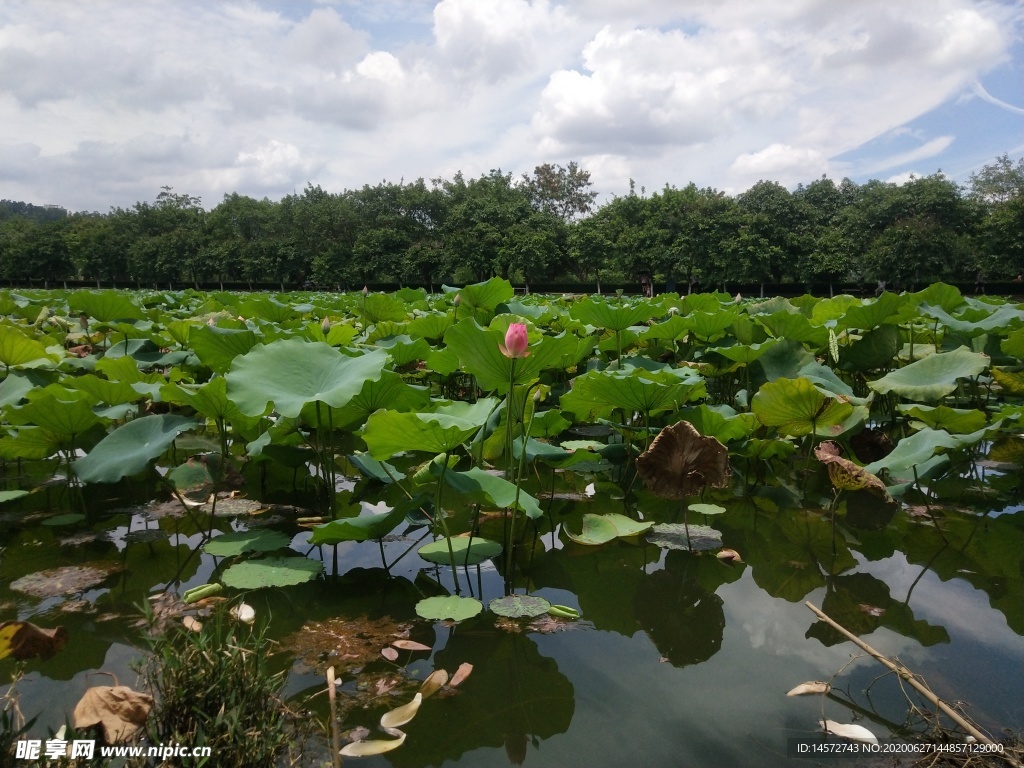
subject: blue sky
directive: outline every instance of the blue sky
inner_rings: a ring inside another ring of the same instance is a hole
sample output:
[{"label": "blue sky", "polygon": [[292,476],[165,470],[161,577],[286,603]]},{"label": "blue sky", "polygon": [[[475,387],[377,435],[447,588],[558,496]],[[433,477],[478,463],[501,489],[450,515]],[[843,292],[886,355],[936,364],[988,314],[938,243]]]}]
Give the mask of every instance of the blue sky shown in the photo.
[{"label": "blue sky", "polygon": [[389,180],[479,175],[495,168],[521,175],[542,163],[580,162],[603,197],[628,192],[630,178],[648,191],[694,183],[738,194],[762,178],[793,186],[822,177],[899,181],[941,170],[959,182],[1000,155],[1024,156],[1024,8],[1020,3],[971,0],[685,0],[325,0],[318,2],[251,0],[3,0],[0,14],[0,197],[98,211],[154,199],[162,186],[200,197],[210,208],[231,192],[277,200],[312,183],[333,192]]}]

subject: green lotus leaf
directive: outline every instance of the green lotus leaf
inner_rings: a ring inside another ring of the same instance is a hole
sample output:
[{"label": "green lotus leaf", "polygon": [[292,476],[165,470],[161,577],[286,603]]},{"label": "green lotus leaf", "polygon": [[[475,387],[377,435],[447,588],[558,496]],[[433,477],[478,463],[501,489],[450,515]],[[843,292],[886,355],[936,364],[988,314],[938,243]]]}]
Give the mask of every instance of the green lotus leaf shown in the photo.
[{"label": "green lotus leaf", "polygon": [[722,534],[718,531],[705,525],[688,525],[681,523],[677,524],[657,524],[647,534],[646,539],[653,544],[667,549],[678,550],[705,551],[717,549],[722,546]]},{"label": "green lotus leaf", "polygon": [[491,600],[488,606],[491,611],[497,615],[509,618],[530,618],[546,614],[551,607],[551,602],[539,596],[513,594]]},{"label": "green lotus leaf", "polygon": [[710,406],[703,404],[694,407],[684,408],[675,413],[670,421],[686,420],[702,435],[714,437],[724,444],[749,437],[760,426],[757,417],[751,413],[738,413],[729,406]]},{"label": "green lotus leaf", "polygon": [[589,297],[583,300],[575,302],[570,309],[570,317],[592,326],[613,331],[621,331],[640,324],[659,314],[661,310],[652,303],[645,300],[632,302],[625,300],[609,301],[595,297]]},{"label": "green lotus leaf", "polygon": [[955,390],[959,379],[973,377],[983,372],[989,365],[990,360],[988,356],[972,352],[966,347],[961,347],[954,351],[934,354],[890,373],[880,379],[868,383],[869,387],[882,394],[893,392],[910,400],[927,402],[938,400]]},{"label": "green lotus leaf", "polygon": [[[429,405],[430,399],[428,388],[408,385],[399,374],[385,370],[379,379],[373,379],[365,381],[360,391],[340,408],[331,410],[330,421],[336,429],[353,430],[364,424],[369,416],[378,410],[389,409],[400,412],[425,410]],[[316,425],[316,408],[314,403],[307,403],[302,410],[302,418],[305,424]],[[321,414],[323,424],[328,423],[327,415]]]},{"label": "green lotus leaf", "polygon": [[62,438],[69,438],[76,435],[81,435],[101,422],[92,409],[92,398],[85,393],[77,390],[64,390],[58,387],[43,394],[10,413],[11,423],[20,425],[31,424],[41,427]]},{"label": "green lotus leaf", "polygon": [[992,372],[993,379],[1003,390],[1006,393],[1013,396],[1020,396],[1024,395],[1024,372],[1006,370],[1002,368],[993,367]]},{"label": "green lotus leaf", "polygon": [[[421,559],[440,565],[451,565],[453,555],[455,565],[459,566],[472,565],[494,558],[502,552],[502,547],[501,543],[478,537],[459,536],[449,539],[443,538],[419,548],[418,553]],[[451,553],[449,549],[449,542],[451,546]]]},{"label": "green lotus leaf", "polygon": [[908,296],[908,300],[915,302],[919,305],[926,304],[940,307],[947,312],[951,312],[964,304],[965,300],[960,291],[955,287],[941,282],[937,282],[918,292]]},{"label": "green lotus leaf", "polygon": [[234,359],[249,352],[257,343],[257,336],[252,330],[227,328],[203,325],[194,329],[190,335],[190,343],[194,352],[201,362],[216,373],[223,374],[229,370]]},{"label": "green lotus leaf", "polygon": [[[521,488],[517,491],[516,485],[503,478],[489,473],[477,467],[462,471],[447,471],[444,475],[444,481],[450,487],[473,498],[479,499],[494,506],[508,509],[514,507],[518,508],[530,518],[536,520],[542,516],[543,512],[536,498]],[[435,462],[431,467],[431,472],[438,473],[440,469]]]},{"label": "green lotus leaf", "polygon": [[0,459],[9,460],[23,459],[28,460],[41,460],[53,455],[63,441],[61,437],[45,429],[36,427],[24,427],[19,429],[14,436],[0,438]]},{"label": "green lotus leaf", "polygon": [[1002,305],[993,312],[989,313],[984,310],[966,310],[962,317],[954,317],[941,308],[923,304],[918,308],[922,315],[937,319],[941,325],[966,338],[971,338],[995,331],[1004,332],[1011,327],[1020,325],[1024,312],[1008,304]]},{"label": "green lotus leaf", "polygon": [[762,386],[751,402],[751,408],[763,424],[776,427],[782,434],[798,437],[814,432],[821,435],[831,435],[853,412],[853,407],[850,403],[825,395],[806,378],[778,379]]},{"label": "green lotus leaf", "polygon": [[[935,457],[938,451],[958,448],[963,444],[961,440],[940,429],[925,428],[914,434],[900,440],[893,451],[884,458],[864,466],[866,471],[881,477],[883,472],[887,472],[891,479],[914,480],[914,468],[918,468],[918,477],[924,477],[920,468]],[[947,457],[940,457],[946,461]]]},{"label": "green lotus leaf", "polygon": [[737,344],[730,346],[723,346],[710,348],[705,351],[716,353],[733,361],[748,364],[758,359],[772,347],[779,342],[776,338],[761,343],[751,344]]},{"label": "green lotus leaf", "polygon": [[406,511],[402,508],[398,507],[387,512],[362,515],[357,517],[337,519],[325,524],[314,527],[309,543],[316,545],[332,545],[346,541],[361,541],[381,539],[395,529],[406,518]]},{"label": "green lotus leaf", "polygon": [[307,582],[317,577],[322,572],[322,563],[303,557],[291,557],[250,560],[234,564],[223,572],[221,579],[226,586],[247,590],[268,587],[281,587],[295,585]]},{"label": "green lotus leaf", "polygon": [[226,379],[222,376],[218,376],[197,388],[186,387],[173,383],[165,384],[161,389],[161,397],[164,402],[188,406],[205,417],[216,420],[231,421],[239,419],[248,419],[228,397]]},{"label": "green lotus leaf", "polygon": [[4,503],[15,500],[23,497],[29,495],[29,491],[19,489],[17,490],[6,490],[0,491],[0,503]]},{"label": "green lotus leaf", "polygon": [[895,325],[902,321],[904,314],[908,311],[912,311],[912,304],[910,300],[889,292],[884,292],[874,300],[865,301],[862,305],[849,307],[845,314],[838,322],[836,331],[843,329],[853,329],[870,330],[885,324]]},{"label": "green lotus leaf", "polygon": [[724,513],[726,509],[718,504],[706,503],[695,503],[689,505],[689,510],[704,515],[716,515]]},{"label": "green lotus leaf", "polygon": [[145,318],[141,308],[132,302],[124,292],[115,290],[93,291],[82,290],[72,293],[68,298],[68,306],[73,310],[87,315],[101,322],[107,323],[119,320],[137,320]]},{"label": "green lotus leaf", "polygon": [[138,418],[119,427],[105,437],[86,456],[73,463],[73,470],[83,482],[116,482],[124,477],[136,474],[144,470],[150,462],[158,457],[168,449],[177,435],[197,426],[194,420],[176,415],[160,414]]},{"label": "green lotus leaf", "polygon": [[624,409],[628,412],[638,411],[647,414],[660,410],[678,409],[683,403],[707,396],[703,380],[698,377],[682,381],[673,374],[651,374],[637,368],[626,371],[593,371],[574,378],[572,389],[560,398],[561,409],[574,413],[578,420],[591,420],[595,418],[609,416],[616,409]]},{"label": "green lotus leaf", "polygon": [[228,533],[209,540],[202,548],[209,555],[221,557],[236,556],[248,551],[263,552],[271,552],[289,546],[292,538],[280,532],[267,529],[256,529]]},{"label": "green lotus leaf", "polygon": [[[42,520],[43,525],[56,527],[76,524],[85,520],[86,516],[80,513],[68,513],[64,514],[56,515]],[[161,531],[161,536],[165,535]]]},{"label": "green lotus leaf", "polygon": [[945,406],[932,407],[913,404],[899,404],[897,407],[900,412],[923,423],[927,426],[934,429],[943,429],[952,433],[967,433],[976,431],[986,426],[987,422],[986,414],[976,409],[956,409]]},{"label": "green lotus leaf", "polygon": [[843,370],[859,372],[889,367],[903,346],[903,339],[899,328],[894,325],[884,325],[867,332],[859,339],[840,348],[840,366]]},{"label": "green lotus leaf", "polygon": [[11,405],[18,405],[26,398],[27,394],[35,389],[38,384],[27,376],[15,373],[9,373],[7,377],[0,382],[0,407]]},{"label": "green lotus leaf", "polygon": [[477,615],[484,609],[481,602],[473,598],[454,596],[436,596],[420,600],[415,607],[416,613],[423,618],[436,621],[445,620],[463,621]]},{"label": "green lotus leaf", "polygon": [[530,356],[513,360],[503,355],[499,345],[504,345],[505,333],[497,328],[483,328],[471,318],[459,323],[448,330],[444,336],[447,347],[457,355],[465,371],[474,375],[481,389],[502,394],[507,393],[514,368],[514,383],[518,385],[532,382],[542,370],[557,368],[562,369],[573,367],[592,350],[595,339],[581,339],[571,334],[563,333],[557,336],[545,336],[529,348]]},{"label": "green lotus leaf", "polygon": [[755,318],[763,324],[776,339],[784,339],[806,343],[813,349],[823,348],[828,342],[828,331],[824,327],[811,325],[810,321],[802,314],[780,311],[770,315],[759,315]]},{"label": "green lotus leaf", "polygon": [[492,398],[484,398],[475,403],[455,402],[438,406],[431,412],[404,413],[388,410],[382,410],[371,414],[364,427],[362,435],[372,457],[379,460],[388,458],[402,451],[426,451],[433,454],[446,453],[454,450],[484,425],[499,401]]},{"label": "green lotus leaf", "polygon": [[348,456],[349,461],[365,476],[379,481],[385,484],[389,484],[395,481],[404,479],[406,475],[390,464],[378,461],[366,453],[357,453]]},{"label": "green lotus leaf", "polygon": [[422,338],[415,339],[405,334],[378,340],[375,346],[387,350],[394,366],[400,368],[426,359],[431,350],[429,344]]},{"label": "green lotus leaf", "polygon": [[455,322],[454,313],[450,312],[445,314],[435,313],[415,318],[406,326],[408,333],[415,338],[421,338],[436,341],[442,339],[445,333]]},{"label": "green lotus leaf", "polygon": [[59,359],[56,355],[51,355],[43,344],[27,336],[18,329],[5,324],[0,324],[0,361],[7,369],[14,368],[36,368],[42,366],[50,366]]},{"label": "green lotus leaf", "polygon": [[675,314],[665,321],[651,325],[648,329],[639,334],[639,339],[643,341],[666,340],[674,340],[681,339],[691,328],[691,324],[686,318],[681,315]]},{"label": "green lotus leaf", "polygon": [[105,403],[110,406],[124,405],[137,402],[144,397],[133,388],[130,382],[120,381],[111,381],[92,374],[86,374],[65,379],[66,386],[87,393],[97,402]]},{"label": "green lotus leaf", "polygon": [[604,515],[586,513],[583,517],[581,532],[577,534],[564,527],[564,531],[571,540],[581,545],[594,546],[602,545],[616,539],[619,535],[618,530],[613,522]]},{"label": "green lotus leaf", "polygon": [[257,346],[244,355],[235,359],[226,375],[229,396],[244,414],[261,417],[271,404],[282,417],[298,417],[306,403],[321,402],[336,409],[342,407],[361,391],[366,381],[380,378],[388,358],[384,350],[375,350],[357,357],[348,357],[326,344],[287,339]]},{"label": "green lotus leaf", "polygon": [[238,306],[238,310],[244,317],[255,317],[273,324],[280,325],[293,318],[299,314],[298,310],[289,304],[279,301],[271,296],[249,296]]},{"label": "green lotus leaf", "polygon": [[1024,328],[1018,328],[1010,333],[1006,338],[1001,341],[1000,346],[1001,351],[1020,360],[1024,360]]},{"label": "green lotus leaf", "polygon": [[166,479],[181,493],[193,490],[208,490],[208,486],[212,485],[213,479],[208,468],[204,463],[194,460],[190,460],[178,466],[167,473]]},{"label": "green lotus leaf", "polygon": [[460,298],[460,313],[468,310],[471,314],[479,311],[483,314],[488,313],[492,314],[499,304],[506,302],[514,297],[515,293],[511,283],[504,279],[495,277],[481,283],[472,284],[459,288],[443,286],[445,293],[457,293]]}]

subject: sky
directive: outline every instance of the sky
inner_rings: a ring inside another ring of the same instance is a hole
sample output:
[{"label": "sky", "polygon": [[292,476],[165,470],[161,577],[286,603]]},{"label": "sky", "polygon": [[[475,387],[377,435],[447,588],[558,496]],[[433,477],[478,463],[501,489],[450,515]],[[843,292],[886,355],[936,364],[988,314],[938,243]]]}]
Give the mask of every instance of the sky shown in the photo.
[{"label": "sky", "polygon": [[480,176],[495,168],[519,176],[544,163],[580,163],[603,200],[629,193],[630,180],[647,193],[691,183],[737,195],[764,178],[792,188],[819,178],[900,181],[941,171],[959,183],[1002,154],[1024,156],[1024,3],[1010,0],[318,0],[0,0],[0,198],[98,212],[154,200],[164,185],[213,207],[231,192],[276,201],[313,183],[332,193],[378,183]]}]

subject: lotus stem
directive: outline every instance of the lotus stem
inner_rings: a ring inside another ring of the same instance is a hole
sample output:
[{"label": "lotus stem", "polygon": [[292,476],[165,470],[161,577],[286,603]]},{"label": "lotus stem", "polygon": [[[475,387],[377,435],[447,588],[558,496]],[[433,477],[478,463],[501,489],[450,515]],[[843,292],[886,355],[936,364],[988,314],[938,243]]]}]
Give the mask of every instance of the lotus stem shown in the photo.
[{"label": "lotus stem", "polygon": [[444,513],[441,504],[442,488],[445,475],[447,471],[450,451],[446,451],[435,493],[435,500],[434,521],[440,521],[446,541],[449,553],[456,595],[461,594],[454,553],[448,528]]}]

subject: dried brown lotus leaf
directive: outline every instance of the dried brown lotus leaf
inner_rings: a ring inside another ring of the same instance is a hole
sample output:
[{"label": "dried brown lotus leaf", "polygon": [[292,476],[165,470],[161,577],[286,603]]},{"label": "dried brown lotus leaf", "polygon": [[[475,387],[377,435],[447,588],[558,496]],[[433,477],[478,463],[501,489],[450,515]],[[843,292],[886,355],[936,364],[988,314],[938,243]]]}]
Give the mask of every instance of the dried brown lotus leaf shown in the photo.
[{"label": "dried brown lotus leaf", "polygon": [[831,691],[831,686],[828,682],[820,681],[810,681],[801,684],[788,691],[786,695],[791,696],[826,694]]},{"label": "dried brown lotus leaf", "polygon": [[75,707],[73,715],[73,726],[79,730],[100,725],[103,732],[104,739],[109,745],[129,741],[145,723],[153,704],[153,698],[124,686],[118,686],[100,686],[89,688]]},{"label": "dried brown lotus leaf", "polygon": [[879,497],[891,502],[892,500],[884,484],[878,477],[851,461],[841,456],[839,447],[834,441],[824,441],[815,448],[815,457],[826,466],[831,482],[836,489],[849,491],[866,490]]},{"label": "dried brown lotus leaf", "polygon": [[37,658],[44,660],[51,658],[64,647],[68,639],[68,632],[61,626],[51,629],[39,627],[32,623],[25,621],[0,622],[0,660],[8,655],[19,661]]},{"label": "dried brown lotus leaf", "polygon": [[412,700],[406,704],[390,711],[384,714],[379,721],[382,728],[397,728],[411,721],[416,715],[424,697],[422,693],[417,692]]},{"label": "dried brown lotus leaf", "polygon": [[728,457],[728,449],[714,437],[701,435],[688,421],[680,421],[660,431],[648,448],[636,461],[637,469],[647,487],[662,498],[681,499],[698,494],[706,488],[723,488],[728,486],[731,473]]},{"label": "dried brown lotus leaf", "polygon": [[446,670],[442,669],[437,669],[426,678],[421,685],[419,690],[424,699],[429,697],[435,693],[445,685],[448,681],[448,674]]}]

